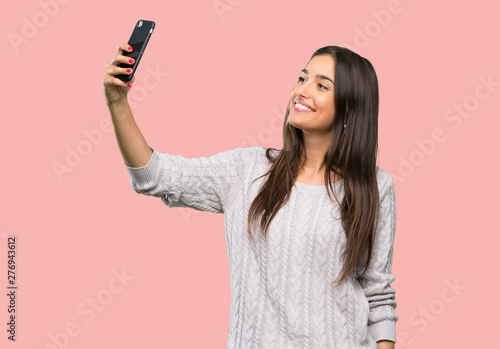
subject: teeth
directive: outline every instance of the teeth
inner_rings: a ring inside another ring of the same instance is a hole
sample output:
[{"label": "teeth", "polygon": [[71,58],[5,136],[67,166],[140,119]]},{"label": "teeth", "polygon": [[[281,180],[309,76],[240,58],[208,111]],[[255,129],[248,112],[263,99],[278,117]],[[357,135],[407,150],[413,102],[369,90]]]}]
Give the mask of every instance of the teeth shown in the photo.
[{"label": "teeth", "polygon": [[296,103],[295,106],[303,110],[309,111],[313,111],[313,110],[309,108],[298,103]]}]

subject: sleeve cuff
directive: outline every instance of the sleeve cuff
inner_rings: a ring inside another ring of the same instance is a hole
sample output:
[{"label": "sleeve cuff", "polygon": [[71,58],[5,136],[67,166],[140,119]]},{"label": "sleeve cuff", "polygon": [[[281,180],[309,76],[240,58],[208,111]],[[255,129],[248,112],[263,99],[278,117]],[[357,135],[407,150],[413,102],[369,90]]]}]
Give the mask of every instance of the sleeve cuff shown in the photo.
[{"label": "sleeve cuff", "polygon": [[381,340],[387,340],[391,341],[396,342],[396,322],[391,320],[383,320],[385,321],[378,322],[368,326],[369,333],[373,339],[377,342]]},{"label": "sleeve cuff", "polygon": [[159,159],[159,154],[154,148],[150,146],[153,152],[149,161],[146,165],[139,167],[130,167],[124,162],[126,168],[130,175],[132,181],[138,184],[144,184],[152,182],[155,178],[158,167]]}]

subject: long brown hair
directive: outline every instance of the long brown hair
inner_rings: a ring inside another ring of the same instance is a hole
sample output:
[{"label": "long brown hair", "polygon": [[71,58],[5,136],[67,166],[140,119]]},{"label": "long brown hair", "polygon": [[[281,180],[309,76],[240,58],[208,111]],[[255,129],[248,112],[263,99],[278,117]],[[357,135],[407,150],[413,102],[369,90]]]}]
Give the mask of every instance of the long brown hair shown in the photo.
[{"label": "long brown hair", "polygon": [[[329,198],[331,189],[340,208],[342,225],[346,234],[347,244],[342,256],[344,261],[338,282],[342,282],[347,277],[354,274],[366,244],[368,242],[368,254],[363,266],[363,273],[368,267],[371,258],[379,211],[379,195],[376,175],[378,144],[378,121],[379,101],[378,80],[372,64],[366,59],[346,48],[335,46],[327,46],[319,49],[312,55],[311,59],[318,55],[330,55],[334,60],[334,94],[335,114],[333,126],[332,142],[324,158],[325,170],[325,184]],[[306,151],[301,130],[287,123],[290,110],[290,101],[286,110],[283,129],[283,149],[279,151],[273,148],[266,149],[266,157],[272,164],[271,168],[261,177],[269,175],[262,185],[258,194],[250,206],[247,224],[248,233],[252,239],[251,226],[255,226],[256,219],[260,217],[260,230],[265,239],[271,221],[288,200],[299,171],[304,164]],[[332,188],[331,172],[343,179],[344,194],[341,204]],[[278,151],[273,156],[271,151]]]}]

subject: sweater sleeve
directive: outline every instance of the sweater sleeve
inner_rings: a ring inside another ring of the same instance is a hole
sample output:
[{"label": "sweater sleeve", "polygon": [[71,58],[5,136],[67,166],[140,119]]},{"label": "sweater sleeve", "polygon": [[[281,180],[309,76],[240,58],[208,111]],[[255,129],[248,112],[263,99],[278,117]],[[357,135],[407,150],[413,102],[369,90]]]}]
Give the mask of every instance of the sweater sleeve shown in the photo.
[{"label": "sweater sleeve", "polygon": [[256,151],[256,146],[238,148],[218,153],[209,157],[191,158],[158,152],[152,147],[153,152],[148,163],[141,167],[130,167],[124,163],[130,175],[130,182],[133,189],[138,193],[161,198],[162,202],[169,207],[186,207],[201,211],[208,211],[216,213],[223,213],[228,202],[232,196],[235,189],[243,178],[245,170],[251,162]]},{"label": "sweater sleeve", "polygon": [[[395,313],[395,309],[397,305],[395,298],[395,290],[389,285],[396,279],[392,271],[393,248],[396,226],[396,206],[394,184],[392,177],[385,172],[386,181],[379,193],[380,205],[379,216],[370,264],[365,273],[358,276],[358,280],[368,300],[369,306],[368,330],[374,341],[387,340],[396,342],[396,322],[400,319]],[[360,262],[359,267],[360,272],[362,264]],[[366,260],[366,256],[360,260]]]}]

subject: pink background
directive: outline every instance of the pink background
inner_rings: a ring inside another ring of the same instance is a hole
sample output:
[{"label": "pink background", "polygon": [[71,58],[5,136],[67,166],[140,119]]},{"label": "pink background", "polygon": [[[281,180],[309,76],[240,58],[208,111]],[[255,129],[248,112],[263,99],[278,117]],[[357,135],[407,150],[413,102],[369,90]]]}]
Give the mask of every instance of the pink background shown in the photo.
[{"label": "pink background", "polygon": [[[291,89],[314,50],[325,45],[345,45],[371,60],[377,72],[380,86],[379,165],[396,180],[397,222],[393,270],[395,277],[398,348],[488,348],[497,342],[497,313],[496,264],[491,257],[498,255],[498,165],[498,141],[500,94],[499,6],[493,1],[274,1],[255,0],[187,1],[81,1],[29,0],[9,3],[1,14],[2,52],[2,124],[0,136],[2,187],[0,233],[0,348],[226,348],[230,306],[230,282],[222,215],[179,208],[169,209],[158,199],[134,193],[114,137],[102,89],[102,73],[106,62],[115,55],[118,43],[127,42],[137,19],[155,20],[157,26],[137,72],[135,85],[130,92],[134,115],[149,144],[162,152],[189,157],[207,156],[240,146],[256,145],[279,148],[282,144],[281,125]],[[10,234],[17,237],[17,289],[16,343],[7,340],[7,238]],[[226,12],[217,13],[216,4],[226,4]],[[129,278],[120,282],[115,274],[125,273]],[[53,166],[67,166],[65,172],[55,171]],[[452,109],[463,108],[462,116]],[[90,305],[94,298],[98,312]]]}]

